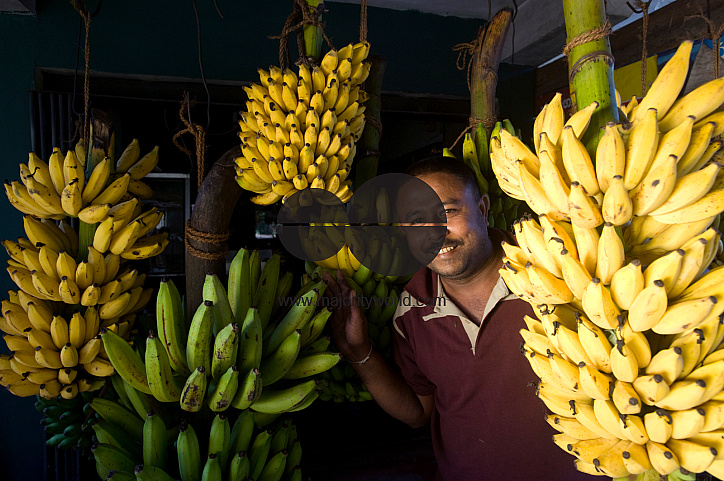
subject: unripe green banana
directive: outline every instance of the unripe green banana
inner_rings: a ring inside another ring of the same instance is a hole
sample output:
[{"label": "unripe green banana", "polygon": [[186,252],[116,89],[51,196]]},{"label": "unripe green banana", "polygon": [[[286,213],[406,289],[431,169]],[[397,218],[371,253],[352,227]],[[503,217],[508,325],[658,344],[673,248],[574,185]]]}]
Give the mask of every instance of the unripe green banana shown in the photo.
[{"label": "unripe green banana", "polygon": [[263,381],[260,369],[255,369],[255,368],[248,371],[244,378],[240,381],[235,395],[231,403],[232,406],[237,409],[244,410],[250,407],[261,395],[263,387]]},{"label": "unripe green banana", "polygon": [[248,309],[241,328],[240,338],[237,359],[237,365],[240,372],[245,373],[253,369],[259,369],[262,355],[262,338],[263,334],[261,321],[258,310],[253,307]]},{"label": "unripe green banana", "polygon": [[204,301],[197,309],[192,319],[189,331],[187,344],[186,348],[187,362],[189,369],[194,370],[198,367],[203,367],[207,375],[211,374],[212,331],[214,322],[213,307],[212,301]]},{"label": "unripe green banana", "polygon": [[202,289],[203,301],[212,301],[215,308],[214,332],[218,333],[226,326],[234,321],[234,316],[228,299],[226,289],[216,274],[207,274]]},{"label": "unripe green banana", "polygon": [[266,463],[270,451],[272,435],[272,430],[268,429],[257,434],[253,442],[249,452],[251,479],[258,479]]},{"label": "unripe green banana", "polygon": [[133,439],[142,439],[143,435],[143,422],[139,416],[135,413],[127,408],[113,401],[104,398],[96,397],[90,401],[92,409],[108,422],[120,427]]},{"label": "unripe green banana", "polygon": [[250,254],[248,250],[241,248],[237,253],[232,261],[229,269],[227,295],[234,318],[241,325],[252,302],[252,291],[250,281]]},{"label": "unripe green banana", "polygon": [[228,479],[237,480],[245,480],[249,478],[250,470],[250,460],[246,455],[245,451],[237,451],[230,462]]},{"label": "unripe green banana", "polygon": [[342,358],[341,354],[334,352],[320,352],[297,358],[292,366],[283,377],[285,379],[298,379],[316,375],[326,371],[337,365]]},{"label": "unripe green banana", "polygon": [[[277,300],[276,298],[277,286],[280,274],[280,270],[281,256],[275,252],[266,262],[259,278],[254,297],[253,305],[259,309],[259,315],[262,323],[262,327],[265,328],[269,322],[273,305]],[[255,280],[251,277],[250,281]]]},{"label": "unripe green banana", "polygon": [[286,337],[275,351],[261,363],[261,370],[263,378],[263,385],[268,386],[282,378],[292,366],[298,355],[301,347],[300,341],[301,335],[301,331],[297,329]]},{"label": "unripe green banana", "polygon": [[307,292],[300,298],[275,327],[269,337],[264,340],[263,347],[263,357],[269,357],[294,330],[301,329],[311,319],[315,312],[320,290],[318,286]]},{"label": "unripe green banana", "polygon": [[219,379],[213,391],[209,396],[207,402],[210,409],[215,412],[225,411],[227,409],[234,398],[239,386],[239,372],[236,365],[232,365]]},{"label": "unripe green banana", "polygon": [[252,411],[245,409],[240,412],[240,413],[235,422],[230,435],[230,452],[232,453],[247,452],[251,443],[254,429],[254,420]]},{"label": "unripe green banana", "polygon": [[121,449],[111,444],[99,443],[95,443],[91,448],[94,457],[97,465],[101,466],[105,472],[115,471],[126,472],[133,472],[136,464],[134,460],[130,457]]},{"label": "unripe green banana", "polygon": [[143,435],[143,462],[144,466],[156,466],[162,469],[166,469],[167,455],[167,436],[165,422],[152,410],[147,413],[144,424]]},{"label": "unripe green banana", "polygon": [[212,368],[212,378],[219,379],[223,374],[227,372],[230,367],[236,363],[239,344],[239,326],[236,322],[232,322],[221,329],[216,336],[214,343],[211,362]]},{"label": "unripe green banana", "polygon": [[174,478],[161,468],[151,465],[147,466],[143,465],[137,465],[134,471],[137,481],[175,481]]},{"label": "unripe green banana", "polygon": [[267,461],[258,478],[259,481],[279,481],[283,475],[284,470],[288,453],[285,449],[272,455]]},{"label": "unripe green banana", "polygon": [[[230,427],[227,415],[220,413],[213,418],[209,432],[208,455],[216,455],[218,458],[220,470],[225,472],[227,465],[227,461],[229,453],[230,437]],[[214,480],[219,478],[210,478]]]},{"label": "unripe green banana", "polygon": [[251,407],[254,411],[266,414],[278,414],[292,409],[301,402],[312,392],[318,387],[318,381],[311,379],[283,389],[265,389]]},{"label": "unripe green banana", "polygon": [[185,319],[181,297],[173,281],[169,280],[162,280],[159,284],[156,309],[157,333],[166,349],[171,367],[177,372],[184,375],[190,374],[186,358],[186,349],[187,337]]},{"label": "unripe green banana", "polygon": [[189,412],[197,412],[202,408],[207,386],[207,378],[204,366],[199,366],[188,377],[184,386],[179,402],[182,409]]},{"label": "unripe green banana", "polygon": [[179,426],[179,433],[176,445],[178,458],[179,474],[182,481],[200,481],[202,474],[202,469],[199,442],[193,427],[189,424],[184,422]]},{"label": "unripe green banana", "polygon": [[280,421],[274,428],[271,443],[270,452],[274,454],[286,449],[288,443],[291,427],[291,419],[287,418]]},{"label": "unripe green banana", "polygon": [[114,368],[123,379],[127,383],[136,389],[147,394],[152,394],[149,386],[144,363],[137,352],[130,345],[126,340],[111,330],[103,328],[101,335],[107,355]]},{"label": "unripe green banana", "polygon": [[163,402],[175,402],[179,400],[183,387],[183,383],[180,379],[175,377],[169,361],[167,353],[163,346],[162,342],[151,329],[147,338],[145,355],[146,373],[150,390],[156,399]]},{"label": "unripe green banana", "polygon": [[330,308],[327,307],[320,310],[301,328],[302,334],[301,342],[303,348],[317,340],[322,333],[332,312]]}]

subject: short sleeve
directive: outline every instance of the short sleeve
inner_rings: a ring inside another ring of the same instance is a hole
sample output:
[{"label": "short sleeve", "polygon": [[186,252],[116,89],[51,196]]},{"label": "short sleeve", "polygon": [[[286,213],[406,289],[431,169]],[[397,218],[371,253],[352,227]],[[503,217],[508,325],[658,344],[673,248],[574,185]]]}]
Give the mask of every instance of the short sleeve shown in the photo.
[{"label": "short sleeve", "polygon": [[417,395],[422,396],[432,395],[435,391],[436,387],[419,368],[416,358],[416,354],[414,346],[414,337],[405,328],[404,316],[400,316],[394,320],[393,339],[393,351],[394,359],[399,369],[402,376]]}]

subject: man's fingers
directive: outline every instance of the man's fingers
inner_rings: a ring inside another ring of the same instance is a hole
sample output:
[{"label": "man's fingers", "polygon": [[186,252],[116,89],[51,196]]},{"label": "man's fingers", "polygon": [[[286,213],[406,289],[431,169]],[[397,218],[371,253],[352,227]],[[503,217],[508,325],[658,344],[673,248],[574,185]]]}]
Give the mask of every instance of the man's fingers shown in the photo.
[{"label": "man's fingers", "polygon": [[322,273],[323,280],[327,286],[329,291],[331,291],[332,297],[338,297],[341,295],[341,291],[340,287],[331,275],[325,270]]}]

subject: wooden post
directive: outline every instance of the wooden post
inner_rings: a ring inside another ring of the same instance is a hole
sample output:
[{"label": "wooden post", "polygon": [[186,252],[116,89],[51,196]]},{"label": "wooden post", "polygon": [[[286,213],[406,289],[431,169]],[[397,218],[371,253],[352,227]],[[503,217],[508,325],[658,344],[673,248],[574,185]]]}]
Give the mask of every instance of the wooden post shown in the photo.
[{"label": "wooden post", "polygon": [[[567,36],[569,67],[569,78],[571,98],[578,109],[584,108],[596,100],[599,104],[591,119],[590,124],[582,140],[593,158],[598,141],[603,133],[602,128],[609,122],[619,120],[616,102],[613,69],[614,62],[608,38],[604,33],[596,33],[603,30],[606,23],[604,0],[563,0],[564,14]],[[590,39],[578,37],[590,33]]]},{"label": "wooden post", "polygon": [[[189,223],[192,228],[205,233],[216,234],[226,234],[235,207],[242,191],[235,181],[235,158],[241,155],[241,148],[237,146],[228,151],[214,163],[199,189]],[[220,278],[224,278],[226,274],[226,262],[225,258],[211,260],[197,257],[187,251],[185,260],[186,274],[186,293],[187,319],[190,319],[198,306],[202,301],[202,287],[207,273],[217,274]],[[214,243],[200,241],[186,237],[190,246],[202,252],[212,254],[225,252],[225,246]]]}]

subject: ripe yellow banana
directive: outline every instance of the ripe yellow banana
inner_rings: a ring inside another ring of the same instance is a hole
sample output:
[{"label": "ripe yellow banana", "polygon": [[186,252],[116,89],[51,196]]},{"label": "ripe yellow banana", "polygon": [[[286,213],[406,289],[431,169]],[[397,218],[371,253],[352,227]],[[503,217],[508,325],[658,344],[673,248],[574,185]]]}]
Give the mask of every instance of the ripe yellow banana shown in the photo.
[{"label": "ripe yellow banana", "polygon": [[709,81],[681,98],[675,101],[666,114],[661,119],[659,127],[663,132],[667,132],[681,123],[687,116],[692,115],[698,119],[702,119],[719,107],[724,101],[724,80],[720,78]]}]

